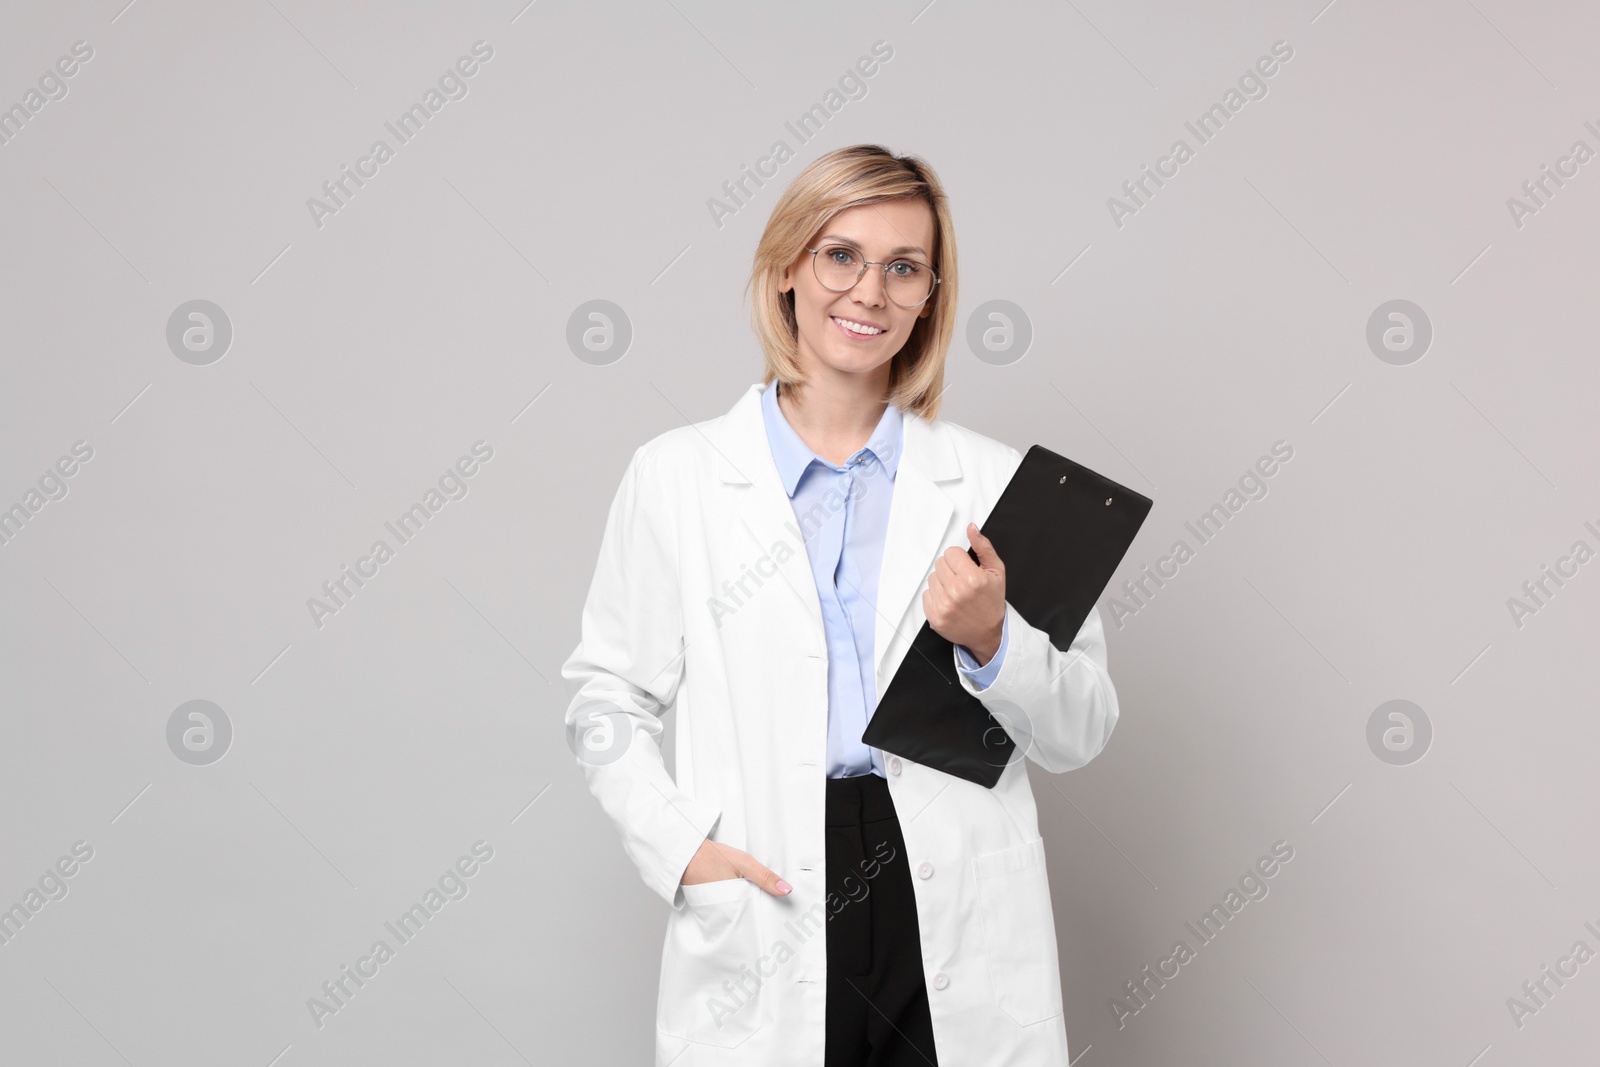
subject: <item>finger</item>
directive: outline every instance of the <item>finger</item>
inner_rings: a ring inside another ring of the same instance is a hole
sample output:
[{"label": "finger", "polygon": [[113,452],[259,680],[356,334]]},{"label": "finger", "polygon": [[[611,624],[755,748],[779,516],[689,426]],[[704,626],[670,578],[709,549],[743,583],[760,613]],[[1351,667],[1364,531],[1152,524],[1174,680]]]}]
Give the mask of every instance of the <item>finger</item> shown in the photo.
[{"label": "finger", "polygon": [[947,568],[948,573],[951,577],[979,570],[978,566],[966,550],[955,546],[950,546],[938,557],[937,563],[943,563]]},{"label": "finger", "polygon": [[755,860],[751,859],[740,872],[743,877],[755,883],[768,893],[775,896],[784,896],[792,892],[792,887],[777,874]]},{"label": "finger", "polygon": [[[939,587],[941,595],[954,602],[962,602],[971,592],[980,588],[988,578],[987,572],[972,562],[963,552],[963,561],[960,565],[951,562],[930,579],[930,586],[934,578],[939,579]],[[947,562],[942,558],[941,563]]]}]

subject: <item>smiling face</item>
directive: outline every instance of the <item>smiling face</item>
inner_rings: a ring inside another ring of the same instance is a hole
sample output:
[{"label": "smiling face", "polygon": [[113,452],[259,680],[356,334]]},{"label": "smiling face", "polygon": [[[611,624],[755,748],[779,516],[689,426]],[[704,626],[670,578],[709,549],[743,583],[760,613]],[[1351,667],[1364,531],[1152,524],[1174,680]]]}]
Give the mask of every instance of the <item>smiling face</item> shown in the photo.
[{"label": "smiling face", "polygon": [[[916,308],[904,308],[893,302],[885,291],[883,267],[869,266],[854,287],[844,292],[833,292],[821,284],[813,267],[813,254],[803,250],[785,273],[780,291],[794,290],[798,337],[798,358],[808,382],[822,375],[887,377],[887,363],[908,341],[917,319],[931,315],[938,291]],[[853,247],[858,257],[880,263],[906,259],[927,266],[933,264],[934,215],[926,201],[905,198],[849,208],[832,217],[805,247],[820,249],[834,244]]]}]

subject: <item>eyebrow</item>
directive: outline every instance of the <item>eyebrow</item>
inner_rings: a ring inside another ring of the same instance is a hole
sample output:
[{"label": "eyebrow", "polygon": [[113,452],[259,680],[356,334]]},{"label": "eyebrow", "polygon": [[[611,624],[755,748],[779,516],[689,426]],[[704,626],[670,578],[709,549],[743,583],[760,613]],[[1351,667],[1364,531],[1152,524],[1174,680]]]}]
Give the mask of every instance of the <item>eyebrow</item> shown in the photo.
[{"label": "eyebrow", "polygon": [[[825,235],[819,241],[839,243],[850,246],[860,251],[865,251],[859,243],[849,238],[838,235]],[[887,254],[893,256],[908,253],[917,253],[927,257],[928,253],[919,246],[901,246],[890,250]]]}]

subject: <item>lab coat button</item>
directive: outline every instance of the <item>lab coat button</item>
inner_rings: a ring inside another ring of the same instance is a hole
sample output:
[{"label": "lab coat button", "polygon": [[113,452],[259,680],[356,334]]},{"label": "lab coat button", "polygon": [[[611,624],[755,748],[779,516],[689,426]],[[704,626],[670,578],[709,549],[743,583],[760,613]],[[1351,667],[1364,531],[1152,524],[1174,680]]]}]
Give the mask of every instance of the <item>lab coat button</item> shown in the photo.
[{"label": "lab coat button", "polygon": [[936,989],[942,990],[947,986],[949,981],[947,975],[943,972],[937,972],[933,978],[933,984]]},{"label": "lab coat button", "polygon": [[891,775],[898,775],[901,773],[902,766],[899,757],[891,757],[887,767]]},{"label": "lab coat button", "polygon": [[917,872],[918,876],[924,879],[930,878],[933,872],[933,868],[930,862],[924,862],[919,865]]}]

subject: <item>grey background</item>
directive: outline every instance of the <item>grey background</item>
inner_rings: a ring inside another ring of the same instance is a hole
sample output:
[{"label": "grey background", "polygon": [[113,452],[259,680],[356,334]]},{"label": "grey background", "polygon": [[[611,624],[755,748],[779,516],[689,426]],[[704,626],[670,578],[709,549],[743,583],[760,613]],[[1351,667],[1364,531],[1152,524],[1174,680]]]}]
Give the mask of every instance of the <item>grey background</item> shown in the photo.
[{"label": "grey background", "polygon": [[[0,505],[10,508],[80,439],[95,453],[0,554],[1,904],[10,906],[80,839],[95,853],[0,953],[0,1062],[80,1064],[647,1063],[665,907],[642,887],[563,742],[561,680],[608,504],[631,450],[659,431],[724,412],[761,371],[741,294],[754,244],[781,187],[824,150],[868,140],[925,156],[949,187],[960,242],[962,328],[951,351],[944,417],[1021,447],[1041,442],[1156,498],[1118,582],[1155,560],[1277,440],[1295,457],[1121,629],[1105,613],[1122,720],[1102,757],[1056,779],[1031,766],[1055,895],[1069,1037],[1078,1063],[1557,1064],[1593,1050],[1600,963],[1590,963],[1519,1029],[1505,1002],[1599,923],[1594,704],[1600,563],[1590,562],[1519,629],[1505,602],[1600,521],[1593,316],[1600,163],[1591,161],[1519,229],[1505,201],[1600,123],[1596,8],[1574,2],[906,4],[533,3],[9,2],[0,9],[0,103],[16,102],[79,39],[95,54],[0,152]],[[1296,852],[1257,900],[1120,1029],[1109,1002],[1280,839]],[[319,1030],[306,1004],[479,839],[495,852],[440,914]],[[412,142],[318,229],[305,204],[481,38],[495,53]],[[306,604],[480,439],[494,457],[338,614],[315,626]],[[1105,205],[1279,39],[1295,56],[1120,229]],[[1391,366],[1366,346],[1367,317],[1396,298],[1424,308],[1435,337],[1419,362]],[[1389,699],[1415,701],[1434,728],[1425,758],[1395,767],[1367,747],[1368,717]],[[1023,308],[1034,334],[1024,358],[995,366],[966,347],[967,315],[992,299]],[[168,316],[197,298],[224,309],[234,336],[223,358],[197,367],[168,349]],[[574,309],[603,298],[629,316],[632,346],[609,366],[578,359],[565,340]],[[175,708],[211,700],[229,716],[232,747],[208,766],[180,761],[166,741]],[[807,144],[785,129],[881,39],[894,54]],[[781,138],[797,157],[719,229],[705,203]]]}]

